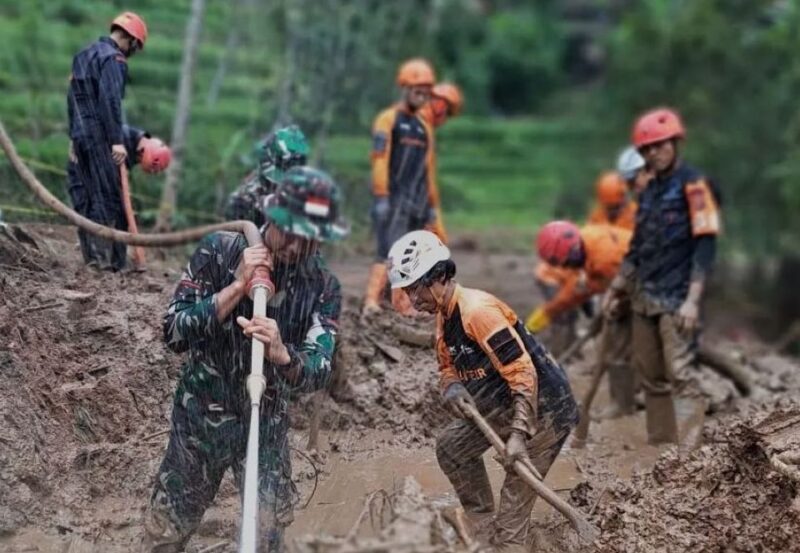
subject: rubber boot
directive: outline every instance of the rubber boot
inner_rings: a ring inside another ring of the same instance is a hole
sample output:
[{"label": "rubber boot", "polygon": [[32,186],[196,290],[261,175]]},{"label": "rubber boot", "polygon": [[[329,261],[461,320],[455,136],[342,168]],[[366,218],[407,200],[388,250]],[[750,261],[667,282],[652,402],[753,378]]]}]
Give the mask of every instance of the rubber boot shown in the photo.
[{"label": "rubber boot", "polygon": [[612,402],[613,409],[617,416],[622,416],[634,413],[636,409],[635,400],[635,379],[632,368],[626,363],[612,363],[608,366],[609,386],[609,390]]},{"label": "rubber boot", "polygon": [[400,289],[392,289],[391,296],[392,304],[395,310],[400,314],[404,316],[413,317],[419,313],[414,308],[407,294]]},{"label": "rubber boot", "polygon": [[369,315],[377,313],[381,311],[380,303],[388,278],[387,266],[383,263],[374,263],[370,268],[362,314]]},{"label": "rubber boot", "polygon": [[676,400],[679,417],[681,422],[679,432],[680,439],[679,450],[684,455],[693,451],[702,445],[704,423],[707,406],[707,399],[700,397],[695,398],[679,398]]},{"label": "rubber boot", "polygon": [[656,445],[667,443],[678,443],[678,435],[675,408],[671,394],[659,395],[647,394],[645,402],[646,414],[646,424],[649,444]]}]

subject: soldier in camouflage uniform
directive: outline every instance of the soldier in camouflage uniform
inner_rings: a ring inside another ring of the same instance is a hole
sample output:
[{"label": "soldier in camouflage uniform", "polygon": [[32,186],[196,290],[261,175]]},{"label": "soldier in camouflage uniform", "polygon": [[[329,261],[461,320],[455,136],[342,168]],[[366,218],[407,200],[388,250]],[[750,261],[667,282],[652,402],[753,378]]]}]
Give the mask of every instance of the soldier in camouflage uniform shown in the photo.
[{"label": "soldier in camouflage uniform", "polygon": [[[340,284],[317,251],[320,242],[341,239],[347,231],[339,221],[340,197],[336,184],[323,172],[306,167],[290,168],[265,210],[264,244],[249,247],[241,234],[220,231],[205,237],[187,264],[164,319],[164,339],[171,351],[188,353],[174,397],[169,445],[159,470],[146,517],[142,551],[149,553],[181,552],[215,496],[225,471],[231,467],[241,493],[250,409],[245,383],[250,368],[251,337],[266,343],[264,372],[267,382],[261,409],[259,465],[260,535],[262,551],[282,551],[283,530],[290,524],[297,491],[292,483],[288,439],[290,397],[297,393],[319,390],[328,384],[341,304]],[[249,319],[253,306],[245,291],[257,266],[271,266],[277,294],[267,304],[266,318]]]},{"label": "soldier in camouflage uniform", "polygon": [[260,227],[265,223],[264,210],[264,200],[274,192],[284,173],[293,166],[305,165],[309,152],[309,145],[303,132],[295,124],[280,129],[270,134],[256,146],[257,168],[246,177],[243,182],[229,197],[225,215],[228,220],[250,220]]}]

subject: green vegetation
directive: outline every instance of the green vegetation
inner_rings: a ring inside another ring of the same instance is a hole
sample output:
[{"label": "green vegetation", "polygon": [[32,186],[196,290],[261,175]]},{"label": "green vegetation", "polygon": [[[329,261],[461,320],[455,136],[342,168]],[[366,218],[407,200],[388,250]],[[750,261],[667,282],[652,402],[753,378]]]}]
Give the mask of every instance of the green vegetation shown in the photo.
[{"label": "green vegetation", "polygon": [[[726,249],[756,256],[797,251],[800,224],[794,215],[800,206],[799,122],[795,105],[800,93],[800,10],[795,3],[770,0],[647,0],[623,5],[618,2],[473,2],[469,0],[386,2],[375,0],[344,0],[340,2],[236,0],[229,2],[208,2],[194,92],[187,157],[179,195],[179,226],[213,219],[225,195],[248,170],[246,159],[254,140],[269,129],[280,112],[280,101],[285,82],[292,93],[287,115],[308,130],[321,162],[345,184],[350,217],[363,229],[368,202],[369,125],[374,114],[394,100],[393,75],[398,60],[421,53],[434,60],[439,76],[462,83],[467,95],[467,115],[449,123],[438,132],[439,176],[448,227],[454,230],[512,227],[532,235],[536,225],[552,215],[579,217],[586,211],[594,175],[609,165],[626,140],[635,114],[658,103],[675,106],[683,113],[689,130],[687,157],[719,180],[725,193]],[[59,172],[66,161],[65,93],[71,58],[80,47],[104,33],[108,20],[128,4],[95,0],[0,0],[0,117],[49,188],[64,198],[64,178]],[[130,62],[131,83],[125,105],[129,121],[169,140],[189,1],[139,0],[134,6],[148,20],[151,37],[144,52]],[[37,207],[0,158],[0,205]],[[145,177],[137,171],[133,183],[145,222],[152,219],[163,179]],[[577,35],[596,51],[591,72],[576,61]],[[227,68],[217,99],[207,100],[223,59]],[[576,12],[591,31],[575,33]],[[30,218],[32,213],[5,211],[5,218]],[[234,28],[238,34],[233,50],[225,50]]]}]

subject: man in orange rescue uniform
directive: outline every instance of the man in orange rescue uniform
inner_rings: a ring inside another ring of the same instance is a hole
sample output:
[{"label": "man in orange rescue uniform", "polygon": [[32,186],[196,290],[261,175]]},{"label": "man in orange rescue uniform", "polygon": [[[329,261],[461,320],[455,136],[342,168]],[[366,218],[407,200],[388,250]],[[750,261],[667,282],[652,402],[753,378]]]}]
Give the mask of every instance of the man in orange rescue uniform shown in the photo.
[{"label": "man in orange rescue uniform", "polygon": [[[526,330],[514,312],[502,301],[486,292],[462,287],[454,280],[456,266],[447,247],[430,231],[414,231],[400,238],[391,248],[389,276],[392,288],[407,294],[416,309],[437,315],[436,348],[443,399],[457,418],[447,426],[437,440],[437,460],[454,488],[467,515],[477,522],[495,513],[487,527],[489,542],[494,545],[521,546],[527,542],[532,510],[537,494],[510,468],[516,459],[527,458],[545,476],[578,419],[577,407],[565,373],[543,346]],[[491,445],[462,407],[462,401],[472,404],[506,442],[507,473],[501,490],[499,506],[495,512],[492,490],[482,456]]]},{"label": "man in orange rescue uniform", "polygon": [[[376,259],[370,270],[364,304],[364,314],[380,312],[380,300],[387,282],[387,270],[385,262],[391,244],[407,232],[435,225],[440,203],[438,189],[435,180],[434,137],[432,127],[421,115],[421,110],[429,100],[436,79],[431,65],[424,59],[411,59],[401,65],[397,75],[397,83],[402,89],[401,101],[380,113],[374,122],[372,138],[372,190],[374,198],[371,215],[377,243]],[[407,299],[400,294],[393,293],[392,301],[395,309],[404,314],[414,313]]]},{"label": "man in orange rescue uniform", "polygon": [[[633,233],[629,230],[607,224],[599,225],[588,225],[580,229],[573,223],[566,221],[555,221],[544,225],[537,236],[537,248],[540,258],[557,267],[566,267],[578,269],[553,299],[534,311],[525,323],[529,331],[538,332],[549,324],[550,320],[559,313],[575,308],[597,294],[604,293],[617,273],[627,250]],[[607,370],[609,375],[609,386],[612,403],[611,417],[635,412],[635,380],[630,362],[631,332],[631,315],[629,309],[619,309],[612,317],[606,317],[603,324],[598,347],[599,361]]]},{"label": "man in orange rescue uniform", "polygon": [[602,173],[595,183],[597,203],[589,214],[587,224],[609,224],[621,227],[632,231],[634,227],[637,204],[628,198],[628,189],[627,184],[620,174],[613,171]]}]

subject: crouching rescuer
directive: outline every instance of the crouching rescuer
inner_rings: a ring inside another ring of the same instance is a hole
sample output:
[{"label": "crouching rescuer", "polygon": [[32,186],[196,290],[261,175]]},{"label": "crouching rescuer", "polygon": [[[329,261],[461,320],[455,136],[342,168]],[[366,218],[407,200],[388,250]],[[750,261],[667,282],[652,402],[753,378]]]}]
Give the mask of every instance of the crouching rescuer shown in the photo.
[{"label": "crouching rescuer", "polygon": [[[283,551],[283,530],[292,522],[296,491],[291,478],[288,437],[290,400],[299,392],[310,392],[324,387],[329,380],[341,305],[340,285],[318,251],[319,243],[343,237],[346,230],[339,220],[340,196],[337,186],[326,174],[306,166],[289,169],[265,210],[266,223],[262,228],[263,244],[249,247],[243,235],[221,231],[207,236],[193,254],[181,278],[164,319],[164,338],[170,350],[189,353],[174,395],[169,443],[157,475],[145,521],[145,535],[141,551],[149,553],[182,552],[216,494],[224,474],[230,467],[242,493],[250,408],[245,382],[249,373],[252,338],[264,343],[266,389],[261,404],[258,483],[260,551]],[[271,267],[276,293],[267,304],[266,317],[252,318],[253,304],[246,292],[256,267]]]},{"label": "crouching rescuer", "polygon": [[[511,468],[516,460],[528,458],[542,475],[546,474],[578,419],[578,410],[565,373],[548,352],[525,328],[515,313],[504,303],[489,293],[460,286],[454,279],[456,267],[449,250],[436,235],[428,231],[413,231],[398,239],[389,252],[389,278],[393,289],[403,289],[416,310],[437,314],[436,347],[443,399],[457,419],[450,423],[437,440],[437,460],[453,486],[465,511],[476,522],[490,521],[482,532],[492,545],[524,544],[529,533],[530,515],[537,495]],[[472,404],[506,442],[507,473],[496,512],[489,480],[482,456],[491,444],[461,406],[462,401]]]}]

